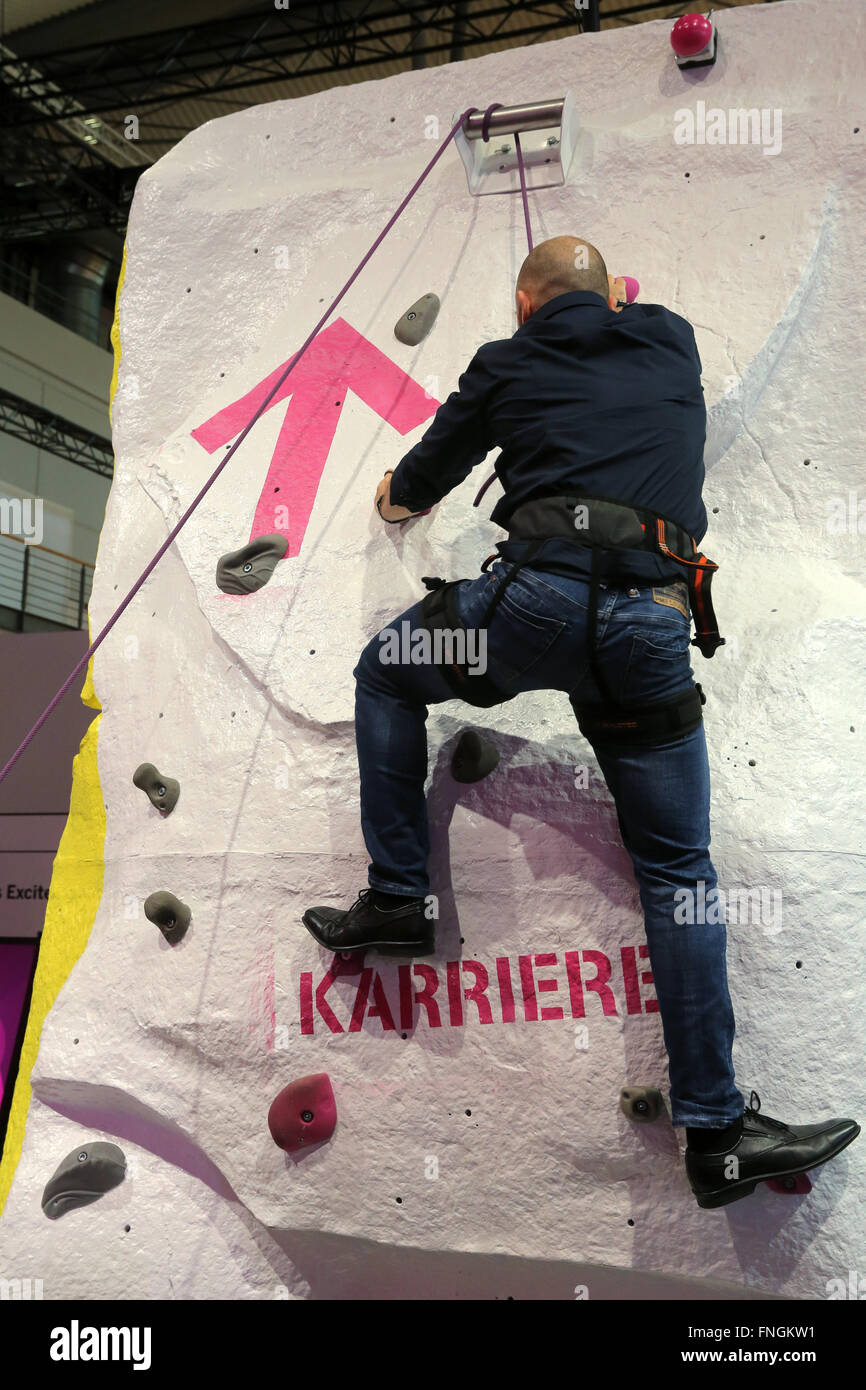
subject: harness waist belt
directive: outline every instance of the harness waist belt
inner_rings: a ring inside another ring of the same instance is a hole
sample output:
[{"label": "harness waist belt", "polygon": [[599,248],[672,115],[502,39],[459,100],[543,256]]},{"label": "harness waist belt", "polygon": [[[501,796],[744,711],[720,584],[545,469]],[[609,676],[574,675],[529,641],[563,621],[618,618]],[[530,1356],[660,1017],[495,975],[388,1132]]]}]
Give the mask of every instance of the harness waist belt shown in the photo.
[{"label": "harness waist belt", "polygon": [[[616,575],[617,562],[599,555],[600,550],[637,550],[661,555],[684,567],[696,633],[692,643],[709,659],[725,640],[720,636],[711,598],[711,576],[719,567],[699,551],[693,538],[679,523],[649,509],[608,499],[575,493],[542,497],[528,501],[515,509],[508,522],[509,541],[528,541],[558,538],[591,548],[592,554],[592,577],[595,591],[601,574]],[[591,608],[593,615],[597,596],[594,592]]]},{"label": "harness waist belt", "polygon": [[[579,721],[582,732],[603,739],[651,744],[688,733],[699,724],[704,696],[699,685],[661,705],[626,709],[612,694],[598,660],[598,593],[601,574],[616,575],[617,563],[601,552],[637,550],[663,555],[686,568],[691,610],[698,635],[691,641],[709,658],[724,641],[719,635],[710,595],[711,574],[719,567],[698,551],[694,540],[680,524],[648,509],[604,498],[565,494],[538,498],[518,506],[509,520],[509,540],[528,541],[527,553],[512,566],[490,601],[479,625],[486,628],[505,592],[522,568],[530,566],[547,539],[562,538],[591,548],[591,574],[587,632],[591,664],[603,703],[581,708]],[[472,673],[452,657],[442,665],[443,676],[456,695],[472,704],[486,708],[514,697],[500,692],[489,676]],[[424,577],[423,582],[430,591],[421,606],[421,625],[432,632],[462,628],[452,592],[460,581],[446,582],[440,578]],[[483,572],[496,556],[490,555],[481,567]]]}]

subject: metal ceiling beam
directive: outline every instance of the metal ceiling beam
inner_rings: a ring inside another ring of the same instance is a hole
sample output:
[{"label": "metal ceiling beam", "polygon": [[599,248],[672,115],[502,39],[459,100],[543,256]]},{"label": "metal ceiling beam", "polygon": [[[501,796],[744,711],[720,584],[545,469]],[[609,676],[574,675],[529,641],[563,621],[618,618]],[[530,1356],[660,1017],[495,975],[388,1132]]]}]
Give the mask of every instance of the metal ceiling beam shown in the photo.
[{"label": "metal ceiling beam", "polygon": [[17,242],[46,234],[104,229],[123,234],[134,189],[144,165],[123,165],[104,159],[99,148],[79,141],[65,123],[57,124],[43,115],[39,125],[28,124],[29,110],[23,111],[24,122],[9,121],[0,140],[0,240]]},{"label": "metal ceiling beam", "polygon": [[151,162],[146,154],[138,148],[136,142],[125,139],[110,128],[106,128],[98,118],[84,116],[76,104],[71,105],[69,96],[61,91],[56,83],[46,78],[40,67],[26,59],[22,59],[4,44],[0,42],[0,59],[2,63],[2,80],[12,106],[16,99],[27,103],[28,107],[64,128],[79,145],[95,147],[103,160],[121,166],[147,165]]},{"label": "metal ceiling beam", "polygon": [[0,431],[35,447],[111,479],[114,472],[114,457],[110,439],[75,424],[0,387]]},{"label": "metal ceiling beam", "polygon": [[[575,0],[454,0],[436,5],[416,0],[292,0],[289,8],[194,25],[21,56],[0,46],[0,126],[5,131],[0,152],[0,238],[17,241],[49,234],[104,229],[122,235],[140,167],[151,159],[143,146],[171,146],[187,129],[166,127],[168,137],[126,142],[113,126],[146,108],[171,107],[189,98],[232,104],[224,94],[281,83],[283,96],[290,81],[385,64],[421,67],[491,50],[496,43],[550,39],[599,27],[599,0],[584,0],[584,8],[575,8]],[[604,10],[604,21],[622,21],[659,8],[657,0],[643,0]],[[41,25],[28,36],[27,49],[49,25]],[[683,4],[662,7],[681,13]],[[97,113],[111,113],[104,124]]]},{"label": "metal ceiling beam", "polygon": [[0,90],[4,132],[0,146],[0,239],[19,242],[38,235],[100,229],[123,233],[137,177],[152,161],[149,155],[93,116],[82,115],[79,105],[46,76],[38,65],[13,53],[5,44],[0,44],[3,79],[8,85]]},{"label": "metal ceiling beam", "polygon": [[136,182],[142,171],[140,167],[126,168],[85,166],[77,152],[45,135],[28,132],[25,139],[19,131],[16,138],[4,141],[3,156],[2,197],[0,201],[0,240],[18,243],[48,234],[106,230],[123,235]]},{"label": "metal ceiling beam", "polygon": [[[498,41],[562,36],[598,25],[598,0],[589,0],[582,10],[571,0],[458,0],[433,5],[405,0],[292,0],[291,6],[254,19],[250,15],[31,55],[80,115],[135,110],[169,99],[205,98],[209,95],[389,62],[426,63],[431,57],[448,62],[456,44],[467,56]],[[4,64],[0,65],[0,78],[9,95],[28,100],[27,84]],[[660,8],[657,0],[606,9],[601,17],[609,20]],[[11,113],[16,121],[44,119],[32,109],[28,118],[19,103]]]}]

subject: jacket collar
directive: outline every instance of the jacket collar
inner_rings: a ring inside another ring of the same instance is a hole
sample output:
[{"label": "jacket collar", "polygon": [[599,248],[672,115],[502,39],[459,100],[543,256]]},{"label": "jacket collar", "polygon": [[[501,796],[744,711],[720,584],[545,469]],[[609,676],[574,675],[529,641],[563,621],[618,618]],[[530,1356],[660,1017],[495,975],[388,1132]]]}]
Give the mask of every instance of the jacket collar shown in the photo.
[{"label": "jacket collar", "polygon": [[573,291],[556,296],[536,310],[517,332],[521,331],[536,321],[540,321],[548,318],[563,310],[576,306],[586,306],[611,312],[605,300],[599,295],[593,292],[581,291]]}]

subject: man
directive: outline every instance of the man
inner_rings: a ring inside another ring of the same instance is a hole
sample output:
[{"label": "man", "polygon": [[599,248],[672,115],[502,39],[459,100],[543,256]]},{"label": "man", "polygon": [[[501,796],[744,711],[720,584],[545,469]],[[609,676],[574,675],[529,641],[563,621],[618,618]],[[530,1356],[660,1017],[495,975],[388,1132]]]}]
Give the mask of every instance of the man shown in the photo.
[{"label": "man", "polygon": [[[371,862],[368,887],[350,909],[309,908],[303,922],[321,945],[336,952],[375,947],[387,955],[421,955],[433,951],[433,925],[425,911],[429,844],[425,799],[427,706],[457,697],[488,706],[529,690],[565,691],[601,766],[636,873],[669,1065],[672,1123],[686,1127],[688,1176],[700,1206],[718,1206],[748,1194],[761,1179],[801,1172],[833,1157],[860,1133],[852,1119],[790,1127],[761,1114],[759,1098],[747,1107],[735,1084],[732,1057],[734,1019],[726,976],[724,915],[718,911],[716,874],[709,855],[709,771],[700,700],[689,662],[690,607],[701,601],[700,583],[685,581],[706,560],[696,550],[708,522],[701,497],[706,419],[699,358],[692,328],[683,318],[658,305],[623,304],[622,282],[612,280],[597,249],[577,237],[559,236],[538,245],[521,266],[516,289],[517,331],[511,338],[482,345],[424,435],[376,490],[376,504],[384,521],[393,525],[436,504],[498,445],[497,475],[505,491],[491,518],[510,532],[494,565],[477,579],[446,585],[406,611],[367,645],[354,671],[362,827]],[[449,617],[451,630],[484,638],[485,669],[451,653],[435,665],[384,660],[386,635],[406,624],[441,637]]]}]

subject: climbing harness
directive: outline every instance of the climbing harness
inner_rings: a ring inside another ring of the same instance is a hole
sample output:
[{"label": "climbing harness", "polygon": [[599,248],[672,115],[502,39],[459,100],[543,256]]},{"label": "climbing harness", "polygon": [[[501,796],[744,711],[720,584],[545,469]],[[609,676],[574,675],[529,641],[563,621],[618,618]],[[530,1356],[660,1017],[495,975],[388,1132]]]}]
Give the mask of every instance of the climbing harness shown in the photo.
[{"label": "climbing harness", "polygon": [[[561,539],[590,548],[590,585],[587,633],[591,668],[604,701],[579,707],[578,724],[585,736],[648,746],[690,733],[699,724],[706,697],[698,683],[669,703],[627,708],[614,696],[605,677],[598,655],[598,603],[601,578],[627,578],[627,567],[604,552],[640,551],[662,555],[686,568],[691,613],[695,621],[696,636],[690,641],[708,659],[725,640],[720,636],[711,599],[711,579],[718,566],[699,551],[693,537],[675,521],[649,509],[609,499],[582,495],[551,495],[535,498],[515,509],[508,521],[508,541],[530,541],[525,557],[512,566],[480,624],[486,626],[499,599],[521,568],[530,564],[548,539]],[[422,604],[422,623],[433,631],[436,626],[458,626],[453,596],[438,603],[434,597],[443,581],[424,577],[425,586],[434,591]],[[467,693],[479,690],[479,678],[453,665],[444,673],[455,693],[470,703],[483,703]],[[495,704],[493,681],[486,676],[483,689],[485,705]],[[475,500],[476,506],[493,479],[488,479]],[[483,573],[496,557],[494,553],[481,564]]]},{"label": "climbing harness", "polygon": [[613,578],[622,567],[602,556],[602,551],[642,551],[658,554],[686,567],[691,612],[695,620],[696,635],[691,642],[709,659],[724,641],[719,634],[711,598],[711,579],[718,566],[698,551],[696,543],[686,530],[673,520],[651,510],[610,499],[584,495],[555,495],[533,499],[517,508],[508,520],[509,540],[563,539],[591,548],[589,627],[591,659],[597,683],[611,704],[618,703],[609,692],[598,662],[597,647],[597,611],[599,587],[603,573]]},{"label": "climbing harness", "polygon": [[[420,624],[435,638],[435,633],[446,631],[457,633],[466,631],[455,606],[454,589],[465,580],[447,581],[437,577],[422,577],[422,582],[431,591],[422,602],[420,613]],[[487,708],[514,698],[504,694],[488,675],[473,672],[468,663],[461,663],[451,660],[441,665],[442,673],[456,695],[468,703]],[[532,545],[524,559],[512,567],[492,598],[478,626],[479,630],[485,630],[511,582],[523,566],[527,565],[544,542],[544,537]],[[492,556],[481,566],[485,573],[488,563]]]},{"label": "climbing harness", "polygon": [[[591,669],[604,701],[580,706],[577,720],[584,735],[648,746],[690,733],[699,724],[706,698],[699,683],[667,704],[627,707],[614,696],[605,677],[598,655],[598,601],[602,577],[627,579],[627,566],[604,552],[640,551],[658,554],[686,567],[691,613],[695,620],[696,636],[690,641],[708,659],[725,640],[719,634],[711,597],[711,579],[718,566],[699,551],[693,537],[675,521],[649,509],[609,499],[576,494],[541,496],[519,506],[508,520],[508,541],[530,541],[526,554],[510,568],[479,625],[486,628],[499,600],[520,569],[531,564],[545,542],[555,538],[590,547],[590,585],[587,632]],[[422,603],[421,622],[433,633],[437,628],[461,626],[451,590],[454,584],[426,576],[422,581],[432,591]],[[442,671],[455,693],[468,702],[489,706],[513,697],[493,698],[496,687],[490,677],[470,677],[469,668],[451,663]],[[482,573],[496,557],[495,553],[482,562]],[[490,479],[476,499],[476,505],[489,483]]]}]

